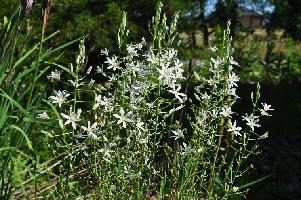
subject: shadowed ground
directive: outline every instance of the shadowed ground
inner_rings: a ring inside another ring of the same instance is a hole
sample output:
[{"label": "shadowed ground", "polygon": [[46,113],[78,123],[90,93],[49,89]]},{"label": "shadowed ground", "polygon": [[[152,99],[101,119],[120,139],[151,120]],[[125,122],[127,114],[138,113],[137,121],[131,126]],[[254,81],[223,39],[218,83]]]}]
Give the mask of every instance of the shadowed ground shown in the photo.
[{"label": "shadowed ground", "polygon": [[[300,82],[295,84],[282,84],[275,86],[262,85],[262,101],[272,105],[275,110],[272,117],[262,122],[262,131],[269,130],[269,138],[264,141],[261,146],[262,152],[254,161],[258,178],[270,174],[273,175],[264,181],[253,186],[252,190],[247,199],[254,200],[294,200],[301,199],[301,86]],[[243,102],[250,98],[250,92],[255,90],[255,85],[243,85],[240,87],[239,95],[243,98]],[[249,109],[238,104],[237,110],[246,111]]]}]

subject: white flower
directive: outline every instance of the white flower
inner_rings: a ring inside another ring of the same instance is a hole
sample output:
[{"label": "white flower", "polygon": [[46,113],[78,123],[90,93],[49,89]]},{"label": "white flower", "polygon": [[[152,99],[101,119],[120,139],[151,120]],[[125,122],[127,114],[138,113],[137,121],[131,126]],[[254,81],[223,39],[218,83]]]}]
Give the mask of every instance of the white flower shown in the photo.
[{"label": "white flower", "polygon": [[216,69],[218,68],[221,63],[223,63],[223,60],[220,58],[216,58],[218,59],[211,58],[211,62],[212,61],[214,65],[213,68]]},{"label": "white flower", "polygon": [[95,81],[94,79],[91,79],[88,85],[89,87],[90,85],[90,87],[94,85]]},{"label": "white flower", "polygon": [[143,44],[142,43],[138,43],[137,45],[136,43],[136,48],[140,50],[143,48]]},{"label": "white flower", "polygon": [[118,57],[114,56],[112,58],[108,57],[107,56],[107,61],[104,62],[108,64],[108,69],[112,69],[113,71],[117,71],[115,70],[120,68],[119,64],[121,63],[119,62],[118,61]]},{"label": "white flower", "polygon": [[167,64],[161,64],[162,68],[161,69],[157,69],[159,72],[159,80],[162,80],[168,83],[170,82],[170,81],[173,77],[173,68],[169,68],[168,65],[169,67],[169,63],[165,63]]},{"label": "white flower", "polygon": [[81,126],[84,131],[88,133],[88,135],[94,138],[95,139],[97,139],[97,135],[95,133],[97,130],[97,124],[96,122],[92,124],[92,127],[90,121],[88,121],[88,125],[87,127]]},{"label": "white flower", "polygon": [[229,73],[228,80],[227,79],[229,88],[232,88],[233,86],[237,87],[237,83],[235,83],[239,81],[239,77],[237,76],[236,75],[233,71],[232,73]]},{"label": "white flower", "polygon": [[165,51],[165,52],[162,56],[162,58],[168,61],[170,61],[175,57],[177,56],[177,50],[173,49],[169,49],[171,50]]},{"label": "white flower", "polygon": [[127,64],[127,69],[128,73],[132,74],[135,78],[136,76],[136,72],[139,72],[141,68],[140,69],[140,64],[138,61],[136,64],[133,62]]},{"label": "white flower", "polygon": [[254,127],[260,127],[261,125],[256,123],[260,122],[259,121],[258,116],[254,116],[253,114],[248,115],[246,114],[247,115],[243,117],[243,121],[244,119],[247,123],[245,124],[247,125],[252,129],[250,130],[254,131]]},{"label": "white flower", "polygon": [[178,79],[184,79],[183,74],[184,70],[182,69],[183,63],[179,63],[181,62],[177,59],[174,61],[175,67],[174,66],[175,74],[175,78]]},{"label": "white flower", "polygon": [[107,76],[104,71],[103,68],[103,64],[102,67],[98,66],[97,67],[96,73],[99,73],[106,77],[107,77]]},{"label": "white flower", "polygon": [[176,140],[180,138],[184,138],[184,135],[183,130],[177,129],[176,131],[172,131],[173,134],[174,132],[174,136],[170,136],[172,137],[176,138],[174,139]]},{"label": "white flower", "polygon": [[67,97],[71,95],[65,92],[67,91],[61,91],[59,90],[58,92],[54,91],[55,95],[56,96],[51,96],[48,98],[53,100],[52,103],[57,103],[59,106],[60,108],[62,104],[66,102]]},{"label": "white flower", "polygon": [[90,66],[87,71],[86,74],[89,75],[90,74],[92,70],[92,66]]},{"label": "white flower", "polygon": [[229,125],[231,127],[227,130],[230,132],[233,132],[235,136],[241,136],[240,130],[241,132],[242,128],[238,126],[236,126],[236,121],[234,121],[233,125],[231,121],[229,121]]},{"label": "white flower", "polygon": [[107,49],[106,48],[103,50],[101,50],[101,54],[104,55],[108,56],[109,53]]},{"label": "white flower", "polygon": [[219,113],[225,117],[230,117],[231,119],[231,115],[234,113],[231,111],[231,107],[225,107],[221,109],[223,110]]},{"label": "white flower", "polygon": [[95,93],[95,102],[96,102],[93,107],[94,110],[98,108],[99,106],[103,106],[105,107],[105,111],[109,111],[111,106],[111,99],[105,97],[104,95],[103,99],[101,95],[96,95]]},{"label": "white flower", "polygon": [[117,81],[117,76],[114,74],[112,74],[109,78],[109,82],[113,82]]},{"label": "white flower", "polygon": [[[174,83],[172,87],[173,90],[167,90],[172,93],[173,93],[178,100],[182,103],[183,103],[183,100],[185,97],[186,99],[186,95],[183,93],[178,92],[181,90],[181,86],[179,84],[176,89],[176,85]],[[180,96],[184,97],[183,98],[183,99],[181,97]]]},{"label": "white flower", "polygon": [[183,146],[180,146],[181,155],[190,154],[191,153],[195,153],[195,151],[191,146],[191,144],[187,145],[186,143],[183,143]]},{"label": "white flower", "polygon": [[73,112],[72,107],[71,105],[69,115],[67,115],[63,113],[60,114],[63,116],[66,120],[67,118],[67,120],[64,125],[66,125],[70,123],[72,124],[73,129],[76,129],[76,122],[81,121],[81,119],[79,118],[81,114],[82,110],[80,109],[78,109],[77,113]]},{"label": "white flower", "polygon": [[116,114],[112,115],[118,119],[117,124],[118,124],[122,123],[123,124],[123,128],[126,128],[126,123],[128,122],[132,122],[131,118],[130,117],[132,113],[130,112],[129,111],[126,115],[123,109],[122,107],[120,110],[120,115]]},{"label": "white flower", "polygon": [[55,80],[60,81],[60,76],[62,72],[63,71],[59,71],[55,69],[55,71],[52,71],[50,75],[46,77],[49,79],[51,79],[51,81]]},{"label": "white flower", "polygon": [[36,118],[43,119],[49,119],[49,117],[47,113],[45,112],[38,114]]},{"label": "white flower", "polygon": [[140,121],[141,122],[139,122],[136,124],[137,128],[143,131],[145,131],[145,128],[143,127],[144,123]]},{"label": "white flower", "polygon": [[135,45],[134,47],[131,43],[130,45],[127,45],[127,51],[130,55],[131,56],[136,56],[137,54],[137,50],[135,49]]},{"label": "white flower", "polygon": [[240,189],[238,187],[234,186],[233,188],[233,192],[236,192]]},{"label": "white flower", "polygon": [[235,61],[234,61],[232,56],[230,56],[229,61],[231,65],[238,65],[236,66],[240,65]]},{"label": "white flower", "polygon": [[105,160],[108,161],[110,161],[107,159],[112,157],[111,154],[112,153],[114,153],[113,149],[112,151],[111,148],[112,147],[116,145],[115,143],[111,143],[98,150],[98,152],[103,153],[104,157]]},{"label": "white flower", "polygon": [[215,52],[219,49],[215,46],[211,47],[210,45],[209,49],[213,52]]},{"label": "white flower", "polygon": [[236,99],[240,97],[236,94],[236,88],[232,88],[227,91],[229,94],[230,95],[232,95],[235,99],[236,97]]},{"label": "white flower", "polygon": [[78,80],[76,84],[76,82],[72,80],[68,80],[72,85],[73,86],[77,88],[82,85],[85,85],[83,84],[85,83],[80,81],[84,78],[82,78]]},{"label": "white flower", "polygon": [[147,57],[147,61],[151,63],[152,64],[159,64],[160,62],[160,61],[159,57],[156,56],[152,50],[151,48],[150,51],[146,56]]},{"label": "white flower", "polygon": [[204,94],[201,94],[201,99],[207,101],[209,101],[211,98],[212,97],[208,95],[206,91]]},{"label": "white flower", "polygon": [[261,115],[264,116],[273,116],[271,115],[266,111],[271,111],[275,110],[270,107],[272,106],[265,103],[263,104],[262,102],[263,109],[260,109]]}]

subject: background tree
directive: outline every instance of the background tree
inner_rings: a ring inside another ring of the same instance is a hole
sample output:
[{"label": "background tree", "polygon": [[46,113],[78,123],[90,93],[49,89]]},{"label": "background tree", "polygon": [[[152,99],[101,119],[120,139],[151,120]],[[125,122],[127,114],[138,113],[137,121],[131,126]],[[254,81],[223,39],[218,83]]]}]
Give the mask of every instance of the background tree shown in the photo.
[{"label": "background tree", "polygon": [[301,0],[273,0],[273,2],[272,2],[275,7],[273,14],[272,12],[271,20],[269,26],[273,29],[281,28],[285,30],[286,35],[291,37],[296,40],[301,40]]},{"label": "background tree", "polygon": [[238,9],[240,1],[234,0],[218,0],[215,7],[215,10],[212,16],[213,25],[221,25],[222,27],[226,27],[227,21],[230,20],[231,20],[231,26],[230,28],[232,37],[235,38],[237,28],[239,24],[238,15],[239,17]]}]

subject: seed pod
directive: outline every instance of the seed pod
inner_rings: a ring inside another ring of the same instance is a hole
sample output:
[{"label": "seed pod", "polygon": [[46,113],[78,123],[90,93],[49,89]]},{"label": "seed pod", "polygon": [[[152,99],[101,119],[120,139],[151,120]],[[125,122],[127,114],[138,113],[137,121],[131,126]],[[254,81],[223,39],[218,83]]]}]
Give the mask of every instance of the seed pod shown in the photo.
[{"label": "seed pod", "polygon": [[42,0],[41,5],[41,10],[42,14],[41,12],[42,15],[41,15],[44,19],[45,28],[47,27],[48,21],[49,16],[51,7],[51,0]]},{"label": "seed pod", "polygon": [[44,14],[44,13],[47,8],[50,9],[51,5],[51,0],[42,0],[41,6],[42,14],[43,16]]},{"label": "seed pod", "polygon": [[34,0],[21,0],[21,5],[22,9],[21,12],[22,16],[28,16],[30,12],[31,11],[33,6]]}]

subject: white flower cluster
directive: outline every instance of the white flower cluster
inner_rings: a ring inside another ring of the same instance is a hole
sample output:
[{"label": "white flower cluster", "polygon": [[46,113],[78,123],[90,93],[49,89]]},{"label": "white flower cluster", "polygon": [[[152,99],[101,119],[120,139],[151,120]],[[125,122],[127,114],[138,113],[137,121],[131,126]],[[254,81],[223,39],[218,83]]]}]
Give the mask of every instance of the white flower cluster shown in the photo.
[{"label": "white flower cluster", "polygon": [[[206,129],[206,128],[210,129],[210,124],[220,120],[220,118],[223,118],[226,124],[221,123],[223,126],[227,126],[227,131],[234,134],[234,136],[241,136],[248,131],[243,131],[242,126],[238,126],[239,119],[237,114],[232,111],[232,107],[239,98],[236,92],[238,85],[239,77],[235,74],[233,70],[238,64],[228,52],[226,57],[222,53],[222,57],[218,54],[219,50],[216,46],[210,48],[213,53],[218,55],[215,58],[211,57],[209,65],[205,66],[210,73],[209,77],[207,76],[201,78],[196,72],[194,74],[195,78],[200,81],[200,86],[196,90],[195,96],[201,103],[202,108],[199,112],[199,116],[197,116],[198,125]],[[245,122],[250,131],[254,132],[256,127],[261,127],[257,113],[260,112],[261,116],[272,116],[267,112],[273,110],[269,104],[262,104],[263,108],[260,109],[254,108],[254,112],[241,117],[241,122]]]},{"label": "white flower cluster", "polygon": [[[232,71],[237,64],[231,55],[229,46],[218,48],[214,46],[210,48],[214,56],[189,69],[187,77],[184,77],[184,66],[177,57],[177,50],[170,48],[163,48],[148,47],[144,39],[138,44],[123,44],[123,34],[119,33],[119,47],[124,54],[110,56],[110,52],[106,49],[102,50],[101,55],[106,59],[100,66],[84,68],[85,56],[85,49],[81,41],[80,52],[76,60],[76,71],[72,66],[68,73],[73,77],[67,82],[69,90],[54,90],[54,94],[49,98],[53,113],[39,111],[37,118],[43,120],[51,120],[49,116],[55,116],[60,128],[57,134],[55,130],[47,131],[43,130],[44,134],[54,139],[62,137],[56,140],[55,144],[60,143],[68,146],[67,151],[71,150],[76,155],[75,144],[90,151],[84,151],[84,155],[89,154],[88,159],[93,158],[95,163],[93,165],[102,176],[106,176],[104,180],[108,180],[108,188],[116,189],[110,173],[115,177],[126,177],[123,181],[137,181],[142,172],[148,172],[156,178],[161,177],[165,172],[156,167],[155,158],[160,157],[157,152],[164,152],[164,159],[172,162],[183,171],[186,166],[200,166],[205,170],[195,176],[214,173],[215,168],[217,163],[223,163],[222,156],[231,156],[231,154],[222,154],[226,151],[247,148],[246,142],[254,136],[256,128],[261,127],[259,123],[260,116],[271,116],[268,112],[273,110],[269,104],[262,104],[262,108],[256,109],[258,97],[253,102],[253,112],[240,117],[237,111],[233,112],[233,106],[239,98],[236,92],[238,85],[239,77]],[[52,71],[48,77],[59,82],[62,71]],[[101,83],[89,78],[93,74],[106,77],[106,82]],[[172,30],[166,28],[164,34]],[[157,28],[155,21],[160,16],[158,15],[153,24]],[[166,19],[162,18],[162,23],[166,23]],[[208,178],[203,176],[200,182]],[[235,188],[232,181],[229,186]],[[191,165],[186,162],[196,162]],[[87,72],[82,75],[83,70]],[[191,80],[194,84],[189,84]]]}]

